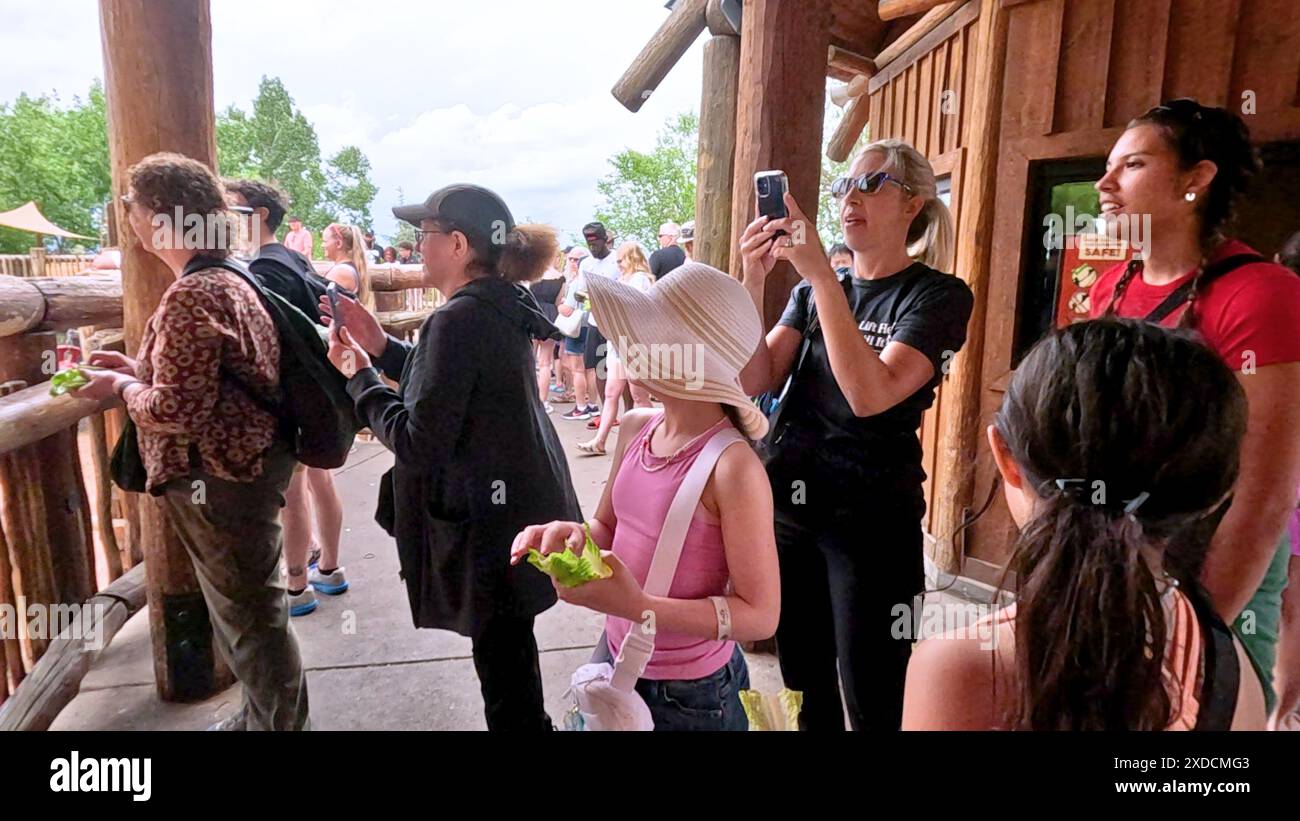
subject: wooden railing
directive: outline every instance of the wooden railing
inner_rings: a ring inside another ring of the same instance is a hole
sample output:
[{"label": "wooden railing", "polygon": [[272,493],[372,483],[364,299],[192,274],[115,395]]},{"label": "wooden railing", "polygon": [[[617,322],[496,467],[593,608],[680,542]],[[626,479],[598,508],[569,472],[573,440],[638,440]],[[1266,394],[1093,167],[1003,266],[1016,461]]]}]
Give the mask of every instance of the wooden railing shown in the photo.
[{"label": "wooden railing", "polygon": [[94,255],[49,255],[42,249],[34,249],[28,254],[15,255],[7,254],[0,255],[0,275],[22,277],[55,277],[74,276],[90,268]]}]

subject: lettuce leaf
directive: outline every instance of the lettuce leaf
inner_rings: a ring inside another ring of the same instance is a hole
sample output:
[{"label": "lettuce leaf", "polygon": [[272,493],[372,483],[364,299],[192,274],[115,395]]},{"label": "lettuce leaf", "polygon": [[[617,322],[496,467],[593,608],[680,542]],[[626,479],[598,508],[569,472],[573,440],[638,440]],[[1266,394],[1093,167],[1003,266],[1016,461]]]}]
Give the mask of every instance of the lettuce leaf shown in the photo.
[{"label": "lettuce leaf", "polygon": [[584,524],[585,543],[581,554],[577,554],[567,544],[562,552],[543,555],[535,548],[529,550],[527,561],[565,587],[576,587],[594,580],[610,578],[614,571],[601,557],[600,550],[590,535],[589,528]]},{"label": "lettuce leaf", "polygon": [[87,384],[90,380],[82,370],[75,367],[58,372],[51,378],[50,395],[57,397],[75,390]]}]

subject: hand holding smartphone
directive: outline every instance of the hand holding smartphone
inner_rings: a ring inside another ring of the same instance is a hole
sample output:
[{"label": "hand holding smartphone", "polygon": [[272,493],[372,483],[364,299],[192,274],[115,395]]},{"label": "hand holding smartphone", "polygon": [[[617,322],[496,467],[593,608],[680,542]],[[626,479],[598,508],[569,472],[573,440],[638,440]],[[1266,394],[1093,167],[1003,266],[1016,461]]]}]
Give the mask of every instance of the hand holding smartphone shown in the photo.
[{"label": "hand holding smartphone", "polygon": [[[772,220],[786,219],[789,215],[784,198],[788,190],[788,177],[782,170],[760,171],[755,176],[755,186],[757,198],[757,213],[761,216],[765,216]],[[786,236],[786,231],[776,231],[775,237]]]},{"label": "hand holding smartphone", "polygon": [[327,286],[326,291],[329,302],[332,324],[341,329],[344,325],[343,318],[339,310],[339,288],[337,283],[331,281]]}]

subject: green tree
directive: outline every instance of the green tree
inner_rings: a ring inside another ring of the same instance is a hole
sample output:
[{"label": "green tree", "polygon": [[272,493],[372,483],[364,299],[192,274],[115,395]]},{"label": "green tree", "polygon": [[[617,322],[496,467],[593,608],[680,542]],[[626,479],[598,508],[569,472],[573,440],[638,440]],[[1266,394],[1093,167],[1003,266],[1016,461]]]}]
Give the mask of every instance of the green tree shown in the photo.
[{"label": "green tree", "polygon": [[379,189],[369,179],[371,165],[365,155],[356,146],[348,146],[337,153],[329,160],[327,171],[326,200],[336,208],[339,218],[364,228],[370,228],[372,224],[370,208]]},{"label": "green tree", "polygon": [[[33,200],[49,219],[67,230],[94,237],[102,233],[104,209],[110,196],[110,174],[107,142],[105,98],[102,86],[96,80],[85,99],[74,97],[71,105],[63,106],[57,96],[31,97],[23,93],[12,104],[0,104],[0,211],[8,210]],[[26,253],[37,239],[29,233],[0,228],[0,253]],[[49,247],[64,252],[84,243],[80,240],[57,240],[49,237]]]},{"label": "green tree", "polygon": [[370,209],[378,190],[370,179],[371,164],[359,147],[346,146],[323,164],[316,130],[299,110],[280,79],[263,77],[250,115],[232,105],[219,115],[217,125],[218,161],[223,175],[251,177],[273,182],[285,191],[290,201],[290,211],[303,219],[306,225],[318,231],[330,222],[347,221],[369,228],[371,224]]},{"label": "green tree", "polygon": [[687,112],[670,119],[660,134],[655,149],[649,153],[624,149],[608,161],[614,170],[596,184],[604,202],[596,209],[596,217],[622,239],[637,239],[649,248],[657,247],[656,238],[658,226],[667,221],[683,222],[692,218],[695,210],[699,118],[694,112]]}]

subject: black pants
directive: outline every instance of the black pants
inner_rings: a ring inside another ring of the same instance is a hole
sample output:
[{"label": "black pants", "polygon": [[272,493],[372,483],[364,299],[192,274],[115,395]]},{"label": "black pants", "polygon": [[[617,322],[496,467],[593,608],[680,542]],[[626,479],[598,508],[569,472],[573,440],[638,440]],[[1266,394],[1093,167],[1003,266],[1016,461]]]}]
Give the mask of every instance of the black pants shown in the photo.
[{"label": "black pants", "polygon": [[545,710],[537,644],[533,633],[534,619],[530,617],[502,617],[493,618],[472,640],[472,654],[484,701],[486,721],[489,731],[544,731],[554,729]]},{"label": "black pants", "polygon": [[782,588],[782,608],[776,639],[781,670],[786,687],[804,693],[800,724],[803,730],[844,730],[844,718],[840,682],[853,730],[898,730],[901,724],[904,684],[912,642],[907,638],[894,638],[900,604],[913,619],[914,598],[924,585],[921,526],[914,502],[903,499],[884,501],[867,496],[861,513],[848,519],[830,519],[808,512],[778,508],[775,523]]}]

